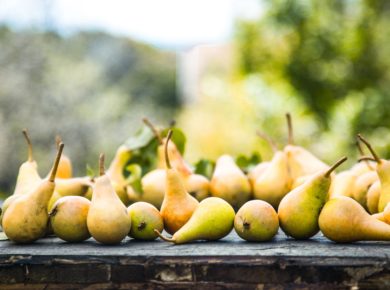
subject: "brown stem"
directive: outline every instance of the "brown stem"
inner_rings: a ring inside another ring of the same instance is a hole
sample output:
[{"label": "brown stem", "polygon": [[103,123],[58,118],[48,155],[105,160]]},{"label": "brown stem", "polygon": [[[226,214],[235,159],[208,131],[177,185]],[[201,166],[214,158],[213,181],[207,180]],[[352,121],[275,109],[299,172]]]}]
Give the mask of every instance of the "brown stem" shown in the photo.
[{"label": "brown stem", "polygon": [[170,162],[168,154],[168,148],[169,142],[172,136],[173,131],[169,129],[168,134],[166,138],[165,149],[165,159],[167,168],[170,169],[172,168]]},{"label": "brown stem", "polygon": [[105,174],[104,164],[105,160],[105,156],[104,153],[101,153],[99,157],[99,175],[101,176]]},{"label": "brown stem", "polygon": [[56,135],[55,140],[57,148],[58,149],[60,144],[62,141],[62,139],[60,135]]},{"label": "brown stem", "polygon": [[347,157],[345,156],[339,160],[333,165],[331,166],[325,174],[325,177],[329,177],[332,172],[343,163],[347,160]]},{"label": "brown stem", "polygon": [[266,134],[262,132],[258,131],[256,131],[257,135],[261,138],[265,140],[270,146],[272,149],[274,153],[278,151],[278,148],[275,142]]},{"label": "brown stem", "polygon": [[28,161],[31,162],[33,161],[32,144],[31,139],[30,139],[28,134],[27,129],[23,129],[23,131],[22,131],[25,138],[27,142],[28,146]]},{"label": "brown stem", "polygon": [[381,163],[381,161],[379,157],[374,150],[369,142],[360,134],[357,135],[357,136],[367,147],[376,161],[377,163]]},{"label": "brown stem", "polygon": [[164,144],[163,143],[162,137],[161,136],[158,130],[157,129],[151,122],[148,118],[144,118],[142,119],[145,125],[146,125],[150,128],[157,139],[160,145]]},{"label": "brown stem", "polygon": [[[358,149],[360,156],[364,157],[365,155],[364,156],[364,151],[360,143],[360,139],[357,139],[356,141],[356,145]],[[358,162],[363,161],[365,161],[367,167],[371,170],[373,170],[373,168],[369,162],[369,159],[364,159],[360,160],[359,158]]]},{"label": "brown stem", "polygon": [[49,181],[54,182],[58,167],[61,157],[64,146],[64,143],[60,143],[59,146],[56,157],[49,179]]},{"label": "brown stem", "polygon": [[373,157],[367,156],[363,156],[359,158],[358,161],[359,162],[363,161],[367,162],[368,166],[369,165],[368,161],[372,161],[376,162],[376,161]]},{"label": "brown stem", "polygon": [[167,242],[171,242],[175,243],[175,239],[169,238],[168,238],[164,236],[156,229],[154,229],[154,232],[163,240]]},{"label": "brown stem", "polygon": [[287,113],[286,114],[287,123],[288,129],[288,143],[289,145],[293,145],[294,143],[293,134],[293,130],[291,114],[289,112]]}]

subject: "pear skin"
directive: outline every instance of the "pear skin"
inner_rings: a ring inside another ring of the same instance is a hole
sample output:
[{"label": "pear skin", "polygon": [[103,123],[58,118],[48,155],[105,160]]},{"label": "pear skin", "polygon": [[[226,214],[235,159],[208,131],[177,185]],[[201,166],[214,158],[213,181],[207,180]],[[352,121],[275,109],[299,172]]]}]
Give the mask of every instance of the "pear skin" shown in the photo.
[{"label": "pear skin", "polygon": [[159,211],[152,204],[144,202],[136,202],[128,207],[128,213],[131,219],[132,223],[130,232],[129,236],[135,239],[142,240],[155,240],[158,236],[154,231],[155,229],[161,233],[164,228],[164,223]]},{"label": "pear skin", "polygon": [[[199,202],[186,191],[180,174],[176,170],[171,167],[168,150],[168,146],[166,145],[166,167],[167,165],[166,174],[166,189],[164,198],[160,212],[163,218],[165,230],[172,235],[179,230],[190,218],[197,207]],[[172,133],[172,131],[169,131],[166,144],[169,144]]]},{"label": "pear skin", "polygon": [[53,210],[49,213],[50,219],[50,223],[53,231],[56,236],[65,241],[70,242],[80,242],[85,240],[89,238],[90,236],[87,226],[87,217],[91,201],[83,197],[79,196],[64,196],[57,200],[53,207]]},{"label": "pear skin", "polygon": [[388,204],[385,208],[383,212],[378,213],[371,215],[373,217],[377,219],[390,225],[390,204]]},{"label": "pear skin", "polygon": [[200,202],[199,205],[187,223],[170,238],[165,238],[157,231],[155,231],[163,240],[177,244],[182,244],[197,240],[218,240],[224,237],[230,233],[233,227],[235,212],[231,205],[221,198],[213,197],[209,197]]},{"label": "pear skin", "polygon": [[156,208],[161,208],[165,193],[166,173],[166,169],[155,169],[145,174],[141,180],[142,190],[142,194],[137,198],[140,200],[153,204]]},{"label": "pear skin", "polygon": [[99,160],[100,168],[100,176],[96,178],[90,207],[87,218],[87,223],[88,229],[92,237],[97,241],[104,244],[115,244],[119,243],[127,236],[130,231],[131,224],[131,220],[127,213],[127,209],[119,198],[114,189],[108,175],[104,173],[104,156],[102,153]]},{"label": "pear skin", "polygon": [[249,241],[260,242],[269,241],[275,236],[278,231],[279,227],[279,223],[278,216],[274,208],[268,203],[264,201],[260,200],[251,200],[246,203],[240,208],[235,217],[234,222],[234,227],[237,234],[243,239]]},{"label": "pear skin", "polygon": [[210,183],[208,179],[204,176],[199,174],[192,174],[185,177],[184,178],[184,185],[187,192],[194,197],[199,201],[201,201],[206,198],[210,196],[209,189],[209,185]]},{"label": "pear skin", "polygon": [[331,181],[330,173],[348,158],[344,157],[337,162],[329,169],[316,174],[310,179],[300,186],[294,189],[284,197],[280,203],[278,210],[279,221],[282,229],[287,235],[297,239],[307,239],[315,235],[319,231],[318,224],[318,218],[321,210],[327,199]]},{"label": "pear skin", "polygon": [[[71,178],[73,173],[72,164],[72,163],[69,157],[64,154],[62,154],[58,168],[56,177],[59,178],[68,179],[66,178]],[[56,140],[57,148],[61,142],[62,144],[62,140],[60,136],[58,134],[56,137]]]},{"label": "pear skin", "polygon": [[346,196],[351,197],[353,193],[353,188],[355,184],[356,180],[358,176],[353,172],[351,170],[347,170],[336,174],[333,179],[331,185],[329,192],[329,199],[338,196]]},{"label": "pear skin", "polygon": [[32,189],[29,193],[25,194],[18,198],[10,204],[2,220],[3,229],[7,237],[12,241],[16,243],[31,243],[45,235],[49,219],[47,208],[48,203],[54,191],[55,185],[55,180],[56,172],[64,145],[61,143],[59,147],[55,161],[49,178],[42,181],[36,188]]},{"label": "pear skin", "polygon": [[210,189],[211,195],[215,197],[219,197],[225,200],[229,203],[236,209],[240,208],[243,204],[249,200],[252,196],[251,187],[247,177],[235,163],[232,157],[228,155],[223,155],[218,158],[214,172],[210,182]]},{"label": "pear skin", "polygon": [[258,199],[263,200],[269,203],[275,208],[277,209],[280,202],[283,197],[290,191],[291,187],[291,181],[289,170],[287,164],[287,158],[284,152],[278,150],[274,155],[273,159],[260,177],[255,181],[253,191],[254,198]]},{"label": "pear skin", "polygon": [[369,212],[369,213],[374,214],[378,212],[378,205],[381,189],[381,185],[379,181],[376,181],[370,186],[367,192],[367,208]]},{"label": "pear skin", "polygon": [[253,188],[254,188],[256,180],[264,173],[270,163],[269,161],[265,161],[258,164],[252,169],[251,169],[247,175],[248,177],[248,179],[252,187]]},{"label": "pear skin", "polygon": [[352,198],[353,198],[357,201],[365,208],[367,207],[367,194],[368,190],[373,183],[377,181],[378,181],[378,176],[376,172],[374,171],[370,171],[363,174],[358,177],[357,178],[353,187]]},{"label": "pear skin", "polygon": [[362,206],[356,201],[349,197],[339,196],[328,201],[323,208],[319,217],[319,226],[323,234],[329,239],[335,242],[346,243],[360,241],[368,241],[377,240],[390,241],[390,225],[380,221],[368,214]]}]

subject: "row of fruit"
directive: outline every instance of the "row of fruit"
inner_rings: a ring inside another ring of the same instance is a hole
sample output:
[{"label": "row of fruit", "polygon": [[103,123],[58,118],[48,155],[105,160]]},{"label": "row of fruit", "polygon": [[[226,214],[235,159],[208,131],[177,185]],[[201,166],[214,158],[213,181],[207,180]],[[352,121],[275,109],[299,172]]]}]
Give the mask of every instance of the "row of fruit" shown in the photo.
[{"label": "row of fruit", "polygon": [[[291,117],[286,114],[289,133],[288,144],[280,151],[267,136],[259,132],[260,137],[266,138],[274,149],[274,157],[269,161],[260,162],[245,174],[237,165],[232,157],[224,155],[218,159],[210,180],[204,176],[196,173],[184,160],[174,138],[174,130],[164,131],[156,129],[148,120],[144,121],[157,142],[156,151],[156,168],[144,174],[137,187],[134,177],[143,169],[128,161],[134,156],[140,159],[139,140],[127,146],[120,146],[107,171],[104,167],[104,154],[99,158],[99,177],[72,177],[71,159],[61,153],[64,146],[58,139],[58,153],[52,169],[47,178],[43,179],[39,176],[36,163],[33,158],[31,142],[25,130],[24,134],[29,148],[28,160],[21,165],[14,193],[3,204],[0,222],[7,237],[18,244],[32,242],[52,232],[66,241],[79,242],[92,236],[98,242],[110,244],[119,243],[128,235],[134,238],[148,240],[158,237],[178,244],[194,240],[217,240],[227,235],[234,227],[239,236],[250,241],[266,241],[272,239],[280,227],[287,235],[297,239],[308,239],[320,231],[327,237],[335,242],[351,242],[361,240],[390,240],[390,191],[387,184],[390,179],[390,161],[379,158],[367,140],[358,134],[358,140],[367,146],[373,157],[363,156],[358,163],[351,168],[336,174],[334,170],[348,158],[342,158],[332,166],[328,166],[304,148],[294,144]],[[174,236],[167,238],[161,235],[163,229]]]}]

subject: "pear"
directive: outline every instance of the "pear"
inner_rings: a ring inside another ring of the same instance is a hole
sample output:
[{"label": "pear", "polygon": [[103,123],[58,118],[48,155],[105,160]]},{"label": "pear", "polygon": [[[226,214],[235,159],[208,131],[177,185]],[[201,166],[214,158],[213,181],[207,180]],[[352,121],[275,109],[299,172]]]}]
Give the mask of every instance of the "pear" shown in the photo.
[{"label": "pear", "polygon": [[390,202],[385,208],[383,212],[377,213],[371,216],[379,220],[388,224],[390,224]]},{"label": "pear", "polygon": [[358,138],[367,146],[377,164],[376,169],[381,185],[380,195],[378,205],[378,210],[379,212],[383,211],[386,206],[390,201],[390,161],[382,159],[379,158],[379,157],[374,150],[369,142],[359,134],[358,133]]},{"label": "pear", "polygon": [[231,204],[234,208],[238,209],[246,202],[250,199],[252,195],[251,191],[251,187],[249,182],[246,176],[236,164],[231,156],[227,155],[223,155],[217,159],[216,165],[210,184],[210,191],[212,196],[218,197],[222,198]]},{"label": "pear", "polygon": [[351,197],[355,199],[357,201],[365,208],[367,207],[367,193],[369,188],[374,182],[378,181],[378,176],[376,172],[377,171],[369,171],[365,173],[364,173],[358,177],[357,178],[353,187],[353,191]]},{"label": "pear", "polygon": [[251,200],[246,203],[240,208],[235,217],[234,222],[234,227],[237,234],[242,238],[248,241],[254,241],[261,242],[270,240],[275,236],[278,231],[279,227],[279,223],[278,216],[274,208],[268,203],[264,201],[260,200]]},{"label": "pear", "polygon": [[61,143],[59,147],[55,161],[49,178],[41,181],[38,186],[34,188],[28,193],[24,194],[20,197],[12,202],[5,213],[2,223],[4,232],[9,239],[17,243],[30,243],[42,237],[46,233],[48,221],[47,205],[54,191],[55,185],[55,178],[58,165],[64,145]]},{"label": "pear", "polygon": [[197,240],[218,240],[224,237],[230,233],[233,227],[235,212],[231,205],[222,199],[217,197],[209,197],[200,202],[199,205],[187,223],[170,238],[163,237],[158,230],[154,230],[163,240],[177,244],[181,244]]},{"label": "pear", "polygon": [[57,201],[54,205],[52,210],[49,214],[50,218],[50,223],[53,231],[56,236],[65,241],[70,242],[80,242],[85,240],[89,238],[90,236],[87,226],[87,217],[91,202],[87,199],[83,197],[77,196],[64,196],[57,200]]},{"label": "pear", "polygon": [[[64,178],[62,179],[71,178],[72,176],[72,171],[73,173],[72,167],[72,163],[69,157],[64,154],[62,154],[60,162],[58,168],[56,177],[59,178]],[[62,144],[62,140],[60,136],[58,134],[56,137],[56,140],[57,148],[61,142]]]},{"label": "pear", "polygon": [[128,205],[130,202],[128,195],[128,183],[125,178],[123,174],[124,167],[125,167],[127,162],[130,158],[132,153],[126,146],[123,145],[118,148],[112,161],[106,173],[112,183],[115,191],[120,199],[124,205]]},{"label": "pear", "polygon": [[186,191],[180,175],[176,170],[171,167],[168,148],[169,141],[172,135],[172,131],[170,129],[167,139],[165,148],[166,148],[165,154],[166,164],[166,189],[164,198],[160,212],[163,218],[165,230],[172,235],[181,228],[190,218],[197,207],[199,202]]},{"label": "pear", "polygon": [[164,198],[165,191],[166,169],[155,169],[145,174],[141,180],[142,190],[142,194],[138,195],[137,199],[153,204],[155,207],[160,208]]},{"label": "pear", "polygon": [[335,242],[348,243],[348,242],[377,240],[390,241],[390,225],[387,224],[378,220],[374,217],[370,216],[360,204],[351,198],[342,196],[339,196],[328,201],[323,208],[319,217],[319,226],[323,234],[329,239]]},{"label": "pear", "polygon": [[350,170],[346,170],[339,173],[335,175],[331,184],[331,186],[329,192],[329,199],[338,196],[346,196],[351,197],[353,193],[353,188],[355,184],[357,177],[357,176],[354,172]]},{"label": "pear", "polygon": [[293,130],[291,116],[288,112],[286,115],[288,127],[289,136],[288,141],[288,145],[283,149],[287,156],[288,164],[292,180],[294,181],[300,177],[308,175],[316,174],[318,172],[323,171],[329,169],[329,166],[323,162],[307,150],[300,146],[294,145],[293,136]]},{"label": "pear", "polygon": [[210,184],[209,180],[204,176],[199,174],[191,174],[184,178],[184,185],[189,194],[196,198],[199,202],[206,198],[210,196],[209,190]]},{"label": "pear", "polygon": [[374,214],[378,212],[378,204],[381,190],[381,186],[379,181],[376,181],[370,186],[367,192],[367,208],[369,212],[369,213]]},{"label": "pear", "polygon": [[269,161],[265,161],[258,164],[249,171],[247,175],[249,181],[253,189],[256,181],[265,171],[270,163]]},{"label": "pear", "polygon": [[156,229],[161,233],[164,228],[164,223],[159,211],[152,204],[144,202],[136,202],[128,207],[128,213],[131,219],[132,223],[130,232],[129,236],[135,239],[142,240],[154,240],[159,236],[153,231]]},{"label": "pear", "polygon": [[87,226],[90,233],[94,239],[103,244],[115,244],[119,243],[127,236],[130,231],[131,224],[131,220],[127,212],[127,209],[116,193],[109,177],[104,170],[104,154],[101,154],[99,160],[100,176],[96,178],[90,207],[87,218]]},{"label": "pear", "polygon": [[345,157],[338,161],[329,169],[318,173],[305,183],[294,189],[283,198],[279,205],[278,212],[280,225],[283,231],[288,235],[296,239],[306,239],[315,235],[318,231],[318,217],[322,208],[326,201],[331,181],[330,175],[337,167],[348,159]]}]

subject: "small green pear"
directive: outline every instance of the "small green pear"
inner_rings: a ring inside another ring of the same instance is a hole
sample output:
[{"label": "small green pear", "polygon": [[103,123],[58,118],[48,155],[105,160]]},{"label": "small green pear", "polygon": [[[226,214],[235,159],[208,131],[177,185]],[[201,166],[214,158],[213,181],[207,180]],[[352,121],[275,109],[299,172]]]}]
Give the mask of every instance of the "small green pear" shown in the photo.
[{"label": "small green pear", "polygon": [[345,157],[336,162],[329,170],[319,172],[303,184],[294,189],[283,198],[278,209],[279,222],[282,229],[286,234],[296,239],[306,239],[312,237],[319,231],[318,224],[318,218],[321,210],[327,199],[331,181],[331,173],[341,164],[348,159]]},{"label": "small green pear", "polygon": [[161,233],[164,228],[164,223],[159,211],[152,204],[145,202],[136,202],[128,207],[128,213],[131,219],[132,223],[130,232],[129,236],[135,239],[142,240],[154,240],[159,236],[153,231],[156,229]]},{"label": "small green pear", "polygon": [[264,201],[260,200],[251,200],[246,203],[240,208],[235,217],[234,223],[234,227],[237,234],[243,239],[250,241],[262,242],[271,240],[275,236],[278,231],[279,227],[279,223],[278,216],[274,208],[268,203]]},{"label": "small green pear", "polygon": [[161,235],[158,230],[154,230],[163,240],[177,244],[182,244],[197,240],[218,240],[224,237],[230,233],[233,227],[235,212],[231,205],[221,198],[213,197],[209,197],[200,202],[198,206],[188,222],[173,235],[172,238],[167,238]]},{"label": "small green pear", "polygon": [[90,201],[84,197],[78,196],[65,196],[58,199],[54,205],[53,208],[49,214],[50,218],[50,223],[53,231],[56,236],[65,241],[72,242],[80,242],[85,240],[89,238],[90,236],[87,226],[87,218],[90,205]]}]

